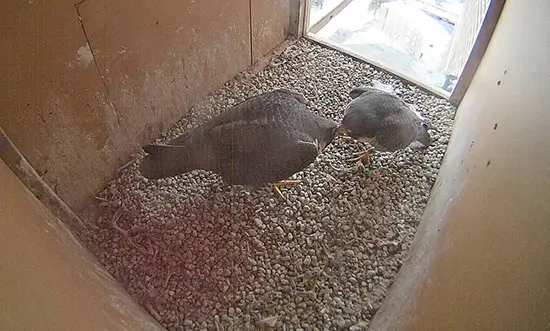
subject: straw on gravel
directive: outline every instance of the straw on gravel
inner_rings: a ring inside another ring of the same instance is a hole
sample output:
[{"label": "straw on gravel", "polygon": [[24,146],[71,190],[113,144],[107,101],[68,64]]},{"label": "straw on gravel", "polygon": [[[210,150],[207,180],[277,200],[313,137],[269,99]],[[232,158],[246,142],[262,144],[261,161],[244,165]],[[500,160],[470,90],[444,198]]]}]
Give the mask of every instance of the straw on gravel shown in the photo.
[{"label": "straw on gravel", "polygon": [[78,235],[106,267],[141,304],[169,330],[250,330],[254,329],[307,330],[365,330],[399,269],[410,245],[436,176],[449,139],[455,109],[444,100],[427,94],[411,85],[349,57],[301,39],[271,61],[265,69],[257,73],[243,73],[195,107],[159,142],[181,134],[247,97],[283,86],[303,93],[311,103],[309,110],[340,121],[349,98],[348,93],[353,87],[370,84],[373,79],[393,86],[397,94],[428,118],[437,130],[432,146],[425,150],[414,151],[409,148],[393,154],[375,153],[373,170],[367,177],[347,161],[360,146],[336,139],[312,165],[293,177],[302,180],[301,186],[283,189],[289,201],[279,200],[269,187],[254,189],[225,186],[218,176],[202,170],[156,181],[144,179],[137,170],[139,160],[121,170],[98,197],[102,215],[96,220],[97,228],[89,228]]}]

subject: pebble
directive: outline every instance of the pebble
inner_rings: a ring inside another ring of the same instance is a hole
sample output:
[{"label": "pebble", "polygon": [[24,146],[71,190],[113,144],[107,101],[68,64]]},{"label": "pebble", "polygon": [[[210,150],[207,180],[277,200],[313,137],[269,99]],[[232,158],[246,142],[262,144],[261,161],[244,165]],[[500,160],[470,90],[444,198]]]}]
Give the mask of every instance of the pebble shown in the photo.
[{"label": "pebble", "polygon": [[263,223],[261,219],[257,218],[255,218],[254,222],[257,227],[261,229],[264,229],[266,227],[264,223]]},{"label": "pebble", "polygon": [[[79,237],[113,276],[169,330],[245,330],[260,327],[293,330],[319,330],[334,329],[365,330],[383,299],[406,255],[430,193],[430,182],[434,183],[451,133],[455,109],[447,102],[369,65],[302,39],[290,47],[276,59],[277,64],[256,72],[244,72],[197,104],[170,130],[154,142],[161,143],[178,136],[224,110],[227,105],[243,101],[247,97],[276,88],[290,88],[305,95],[311,111],[340,122],[352,88],[362,85],[371,85],[372,79],[392,85],[400,97],[417,108],[438,129],[437,138],[427,150],[404,149],[394,154],[375,152],[371,173],[367,177],[347,161],[362,145],[335,139],[314,163],[292,177],[302,181],[301,186],[284,188],[287,201],[280,200],[269,187],[255,189],[225,186],[218,176],[201,170],[162,180],[147,180],[138,173],[139,160],[119,172],[98,196],[107,200],[90,221],[100,219],[106,220],[79,233]],[[113,228],[111,221],[116,215],[118,227],[128,232],[127,236]]]}]

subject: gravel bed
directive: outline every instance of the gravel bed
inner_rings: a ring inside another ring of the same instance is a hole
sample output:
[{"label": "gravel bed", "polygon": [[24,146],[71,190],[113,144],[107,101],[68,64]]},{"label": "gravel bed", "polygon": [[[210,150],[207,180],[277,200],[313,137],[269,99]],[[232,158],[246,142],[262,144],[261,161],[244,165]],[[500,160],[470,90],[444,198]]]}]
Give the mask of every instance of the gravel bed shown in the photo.
[{"label": "gravel bed", "polygon": [[301,186],[282,189],[288,201],[281,201],[269,186],[257,189],[224,185],[218,176],[203,170],[157,181],[144,179],[138,172],[139,159],[122,169],[97,198],[97,211],[92,221],[98,226],[82,231],[78,236],[133,297],[169,330],[366,330],[405,258],[434,182],[450,136],[455,110],[447,101],[427,94],[418,88],[351,58],[305,40],[300,40],[274,59],[265,69],[256,73],[244,72],[208,97],[179,121],[161,141],[174,137],[247,97],[279,87],[285,87],[301,92],[309,100],[312,111],[340,121],[346,104],[350,101],[348,94],[353,87],[370,84],[373,79],[392,85],[399,95],[430,120],[437,130],[432,146],[425,150],[414,151],[409,148],[392,154],[376,152],[372,170],[367,176],[347,161],[360,146],[337,138],[311,166],[293,177],[302,180]]}]

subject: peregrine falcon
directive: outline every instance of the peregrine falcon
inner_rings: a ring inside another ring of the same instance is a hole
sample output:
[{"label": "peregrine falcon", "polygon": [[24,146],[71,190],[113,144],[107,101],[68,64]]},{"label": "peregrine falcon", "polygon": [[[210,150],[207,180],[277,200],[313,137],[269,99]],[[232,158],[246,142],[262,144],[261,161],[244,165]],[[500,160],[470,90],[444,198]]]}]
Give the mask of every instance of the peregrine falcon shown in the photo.
[{"label": "peregrine falcon", "polygon": [[[375,150],[393,152],[405,148],[414,142],[418,142],[425,146],[431,145],[431,138],[429,132],[430,127],[428,121],[417,112],[413,110],[398,96],[388,90],[387,86],[378,83],[378,87],[359,87],[352,90],[349,94],[353,100],[347,105],[342,122],[337,132],[353,140],[369,143]],[[356,158],[352,160],[367,166],[371,164],[373,149],[355,153]]]},{"label": "peregrine falcon", "polygon": [[299,181],[285,180],[315,161],[316,157],[336,137],[338,124],[309,111],[306,106],[307,101],[301,94],[287,89],[279,89],[254,96],[232,107],[213,119],[165,144],[152,144],[142,147],[148,155],[142,160],[140,171],[147,178],[155,179],[177,175],[196,169],[208,170],[219,174],[225,183],[233,185],[260,186],[273,183],[276,192],[284,198],[279,189],[280,185],[298,184]]}]

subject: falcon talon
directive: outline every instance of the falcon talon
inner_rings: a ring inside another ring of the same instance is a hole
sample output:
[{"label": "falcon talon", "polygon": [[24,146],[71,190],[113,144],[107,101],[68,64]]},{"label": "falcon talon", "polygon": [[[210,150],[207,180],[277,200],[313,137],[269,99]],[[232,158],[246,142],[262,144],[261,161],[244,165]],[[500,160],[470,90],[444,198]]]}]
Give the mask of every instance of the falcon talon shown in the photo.
[{"label": "falcon talon", "polygon": [[369,166],[372,162],[372,152],[370,151],[364,150],[366,151],[362,151],[354,153],[352,154],[356,157],[350,160],[352,162],[356,162],[357,164],[361,163],[364,166]]},{"label": "falcon talon", "polygon": [[278,182],[273,184],[275,192],[284,200],[287,200],[280,190],[279,186],[286,186],[297,185],[301,183],[301,181],[299,180],[288,179],[286,180],[282,180]]},{"label": "falcon talon", "polygon": [[285,196],[283,195],[278,186],[275,185],[274,187],[274,191],[278,194],[277,195],[284,200],[287,200]]}]

